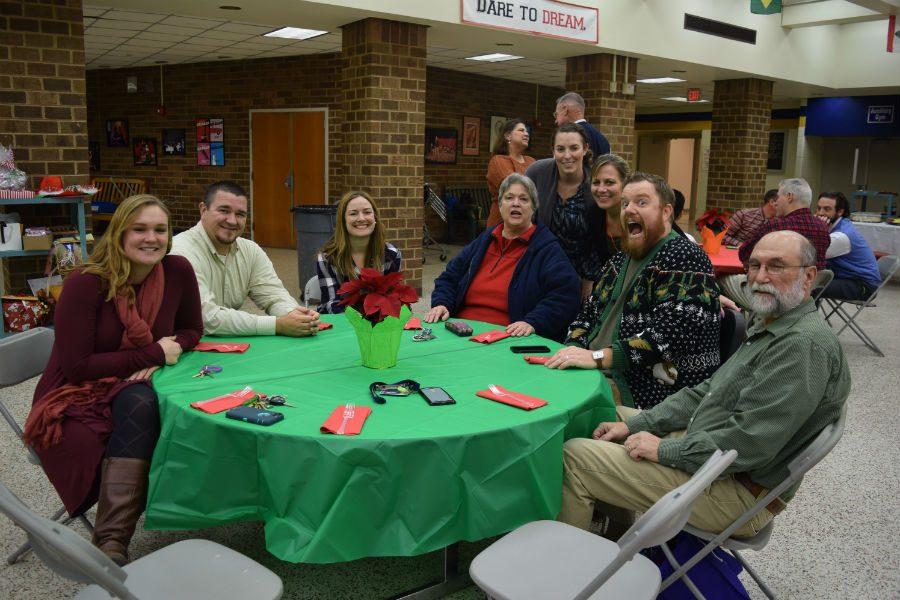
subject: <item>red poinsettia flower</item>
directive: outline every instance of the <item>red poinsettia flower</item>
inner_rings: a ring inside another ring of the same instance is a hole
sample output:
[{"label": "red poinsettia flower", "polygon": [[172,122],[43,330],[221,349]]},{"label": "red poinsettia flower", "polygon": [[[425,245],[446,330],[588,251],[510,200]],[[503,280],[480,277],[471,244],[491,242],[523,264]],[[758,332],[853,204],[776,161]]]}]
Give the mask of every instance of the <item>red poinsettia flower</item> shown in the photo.
[{"label": "red poinsettia flower", "polygon": [[725,211],[719,211],[715,209],[709,209],[695,221],[697,229],[701,230],[705,227],[709,227],[713,232],[717,234],[727,228],[731,216],[729,212]]},{"label": "red poinsettia flower", "polygon": [[351,306],[374,325],[382,321],[388,316],[399,317],[401,308],[404,304],[408,306],[418,300],[418,296],[414,288],[404,284],[403,274],[398,272],[383,275],[375,269],[366,268],[361,270],[359,278],[349,280],[340,287],[338,291],[343,297],[340,304],[346,306]]}]

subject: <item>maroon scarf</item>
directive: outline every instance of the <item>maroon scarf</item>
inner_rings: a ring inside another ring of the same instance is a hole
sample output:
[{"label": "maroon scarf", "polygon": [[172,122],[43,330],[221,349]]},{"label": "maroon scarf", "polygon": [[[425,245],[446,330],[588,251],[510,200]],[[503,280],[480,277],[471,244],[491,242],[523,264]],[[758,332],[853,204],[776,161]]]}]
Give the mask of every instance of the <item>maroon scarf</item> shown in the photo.
[{"label": "maroon scarf", "polygon": [[[26,421],[24,436],[24,442],[36,449],[48,448],[58,443],[62,437],[62,424],[66,416],[100,420],[106,423],[107,434],[111,431],[110,414],[111,391],[121,383],[121,378],[113,376],[93,381],[86,381],[79,384],[66,384],[49,392],[35,402]],[[151,329],[162,303],[165,284],[164,272],[161,264],[157,263],[145,279],[133,304],[122,291],[114,299],[117,314],[124,327],[123,335],[119,350],[141,348],[154,343]]]}]

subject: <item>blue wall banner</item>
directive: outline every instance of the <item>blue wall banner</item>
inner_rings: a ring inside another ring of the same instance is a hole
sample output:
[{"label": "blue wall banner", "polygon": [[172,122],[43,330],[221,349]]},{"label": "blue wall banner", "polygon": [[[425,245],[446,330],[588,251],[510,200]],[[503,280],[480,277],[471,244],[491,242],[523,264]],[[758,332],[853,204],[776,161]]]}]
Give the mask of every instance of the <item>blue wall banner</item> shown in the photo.
[{"label": "blue wall banner", "polygon": [[900,96],[871,96],[816,98],[809,99],[806,109],[806,122],[805,135],[831,136],[900,137],[900,122],[895,116],[900,110]]}]

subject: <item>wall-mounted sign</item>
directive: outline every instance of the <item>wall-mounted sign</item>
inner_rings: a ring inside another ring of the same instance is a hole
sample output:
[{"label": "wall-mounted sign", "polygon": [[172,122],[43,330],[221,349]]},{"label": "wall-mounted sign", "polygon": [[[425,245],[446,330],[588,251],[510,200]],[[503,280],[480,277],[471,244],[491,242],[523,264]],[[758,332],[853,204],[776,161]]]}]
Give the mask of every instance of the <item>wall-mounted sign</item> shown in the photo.
[{"label": "wall-mounted sign", "polygon": [[462,22],[500,29],[519,31],[537,35],[567,39],[595,44],[599,41],[598,9],[581,6],[553,0],[461,0]]},{"label": "wall-mounted sign", "polygon": [[688,102],[697,102],[701,100],[701,88],[688,88],[687,93],[687,98],[686,96]]},{"label": "wall-mounted sign", "polygon": [[867,112],[867,123],[885,124],[894,123],[894,106],[890,105],[869,105]]}]

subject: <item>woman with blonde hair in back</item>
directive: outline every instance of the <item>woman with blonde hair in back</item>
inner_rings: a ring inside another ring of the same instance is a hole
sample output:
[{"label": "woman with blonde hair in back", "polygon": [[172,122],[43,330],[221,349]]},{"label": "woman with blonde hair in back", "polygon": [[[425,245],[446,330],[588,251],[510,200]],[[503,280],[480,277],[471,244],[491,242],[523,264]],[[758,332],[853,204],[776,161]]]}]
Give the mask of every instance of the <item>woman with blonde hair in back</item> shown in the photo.
[{"label": "woman with blonde hair in back", "polygon": [[55,314],[55,339],[49,362],[38,384],[25,429],[25,441],[39,454],[41,465],[72,516],[80,515],[98,502],[93,543],[120,565],[128,562],[128,547],[137,521],[145,506],[150,461],[160,430],[157,397],[150,380],[153,371],[164,365],[176,364],[183,351],[193,349],[203,332],[198,285],[191,265],[184,257],[167,255],[171,247],[170,214],[163,202],[151,195],[136,195],[122,201],[88,261],[67,276]]},{"label": "woman with blonde hair in back", "polygon": [[370,268],[386,274],[400,271],[402,262],[400,250],[385,240],[385,234],[374,199],[364,191],[350,191],[344,195],[338,203],[335,233],[318,254],[316,267],[320,290],[320,303],[316,310],[320,313],[339,313],[345,311],[340,302],[342,297],[336,292],[345,281],[357,278],[361,269]]}]

